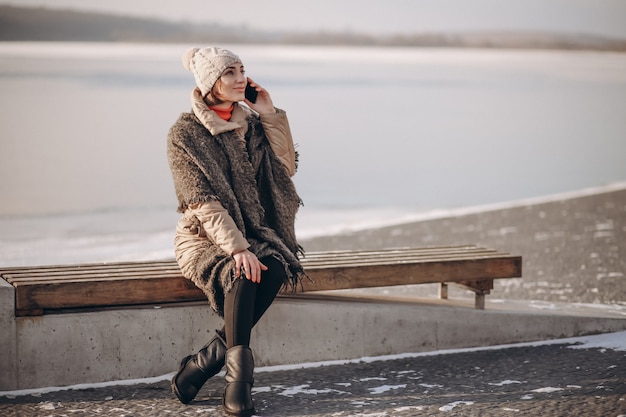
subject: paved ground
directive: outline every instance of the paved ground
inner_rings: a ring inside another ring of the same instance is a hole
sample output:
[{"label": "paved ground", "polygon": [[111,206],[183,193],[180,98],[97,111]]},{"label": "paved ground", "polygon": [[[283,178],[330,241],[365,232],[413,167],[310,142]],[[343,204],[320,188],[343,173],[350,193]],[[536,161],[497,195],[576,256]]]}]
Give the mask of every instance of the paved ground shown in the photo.
[{"label": "paved ground", "polygon": [[[254,400],[259,416],[339,416],[343,417],[424,416],[566,416],[609,417],[626,416],[626,352],[603,349],[574,349],[566,345],[546,345],[460,353],[303,369],[256,373]],[[7,417],[60,416],[223,416],[220,405],[224,379],[219,375],[207,383],[194,403],[186,406],[179,403],[170,391],[168,381],[151,384],[67,391],[10,398],[0,396],[0,415]]]}]

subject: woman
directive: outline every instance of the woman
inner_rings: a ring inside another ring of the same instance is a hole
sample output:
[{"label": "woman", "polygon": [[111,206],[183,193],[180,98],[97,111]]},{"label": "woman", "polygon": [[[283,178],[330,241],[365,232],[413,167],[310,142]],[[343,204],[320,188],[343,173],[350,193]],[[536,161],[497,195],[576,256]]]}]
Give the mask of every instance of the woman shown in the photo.
[{"label": "woman", "polygon": [[[296,170],[296,154],[285,112],[275,108],[268,91],[246,76],[241,60],[231,51],[217,47],[191,48],[183,57],[184,66],[193,73],[197,85],[191,94],[192,112],[182,114],[170,130],[168,137],[168,156],[178,200],[178,211],[183,213],[176,227],[175,254],[183,275],[204,291],[213,310],[224,319],[224,327],[196,354],[185,357],[171,383],[174,394],[185,404],[191,402],[204,383],[226,366],[226,384],[223,400],[224,411],[234,416],[249,416],[255,413],[251,397],[254,365],[252,353],[249,346],[251,330],[271,304],[283,284],[295,286],[304,273],[298,259],[301,249],[296,240],[294,226],[296,212],[301,202],[291,179]],[[254,103],[244,97],[247,83],[258,93]]]}]

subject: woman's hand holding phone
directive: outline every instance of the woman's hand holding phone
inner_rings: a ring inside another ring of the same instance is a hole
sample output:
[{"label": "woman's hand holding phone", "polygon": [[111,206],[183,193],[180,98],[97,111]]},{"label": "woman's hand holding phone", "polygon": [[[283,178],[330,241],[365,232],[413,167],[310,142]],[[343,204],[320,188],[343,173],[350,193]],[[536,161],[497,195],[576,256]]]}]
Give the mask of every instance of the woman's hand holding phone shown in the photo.
[{"label": "woman's hand holding phone", "polygon": [[263,88],[254,82],[251,78],[247,78],[247,83],[245,97],[245,101],[252,109],[261,114],[275,113],[275,109],[269,93]]}]

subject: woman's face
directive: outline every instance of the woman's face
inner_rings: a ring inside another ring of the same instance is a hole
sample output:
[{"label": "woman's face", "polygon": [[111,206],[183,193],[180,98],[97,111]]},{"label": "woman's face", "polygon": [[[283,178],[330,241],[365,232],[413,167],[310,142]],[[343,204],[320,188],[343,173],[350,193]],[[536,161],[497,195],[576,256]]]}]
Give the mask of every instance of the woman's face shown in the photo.
[{"label": "woman's face", "polygon": [[216,84],[212,93],[214,97],[225,103],[230,103],[244,100],[245,88],[247,80],[244,67],[241,63],[236,63],[225,69]]}]

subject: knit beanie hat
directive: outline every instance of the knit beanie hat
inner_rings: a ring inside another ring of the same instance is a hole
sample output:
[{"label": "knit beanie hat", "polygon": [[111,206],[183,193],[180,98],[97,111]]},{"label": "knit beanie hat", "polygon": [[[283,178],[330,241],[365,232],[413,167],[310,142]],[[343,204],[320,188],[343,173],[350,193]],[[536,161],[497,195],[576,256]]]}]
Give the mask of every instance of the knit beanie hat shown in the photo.
[{"label": "knit beanie hat", "polygon": [[197,85],[200,90],[203,98],[209,93],[225,69],[237,62],[241,62],[239,57],[229,50],[217,47],[206,47],[202,48],[190,48],[183,56],[183,64],[187,70],[193,73]]}]

